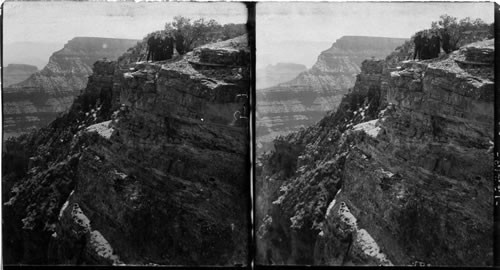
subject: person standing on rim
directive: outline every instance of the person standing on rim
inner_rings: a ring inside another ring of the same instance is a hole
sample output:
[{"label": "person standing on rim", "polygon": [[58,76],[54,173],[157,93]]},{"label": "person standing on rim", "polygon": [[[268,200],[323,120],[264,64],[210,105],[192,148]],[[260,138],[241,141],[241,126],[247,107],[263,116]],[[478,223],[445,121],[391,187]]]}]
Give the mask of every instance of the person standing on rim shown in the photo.
[{"label": "person standing on rim", "polygon": [[414,40],[414,53],[413,60],[418,59],[420,59],[422,56],[422,51],[424,43],[424,38],[422,37],[423,33],[421,32],[419,32],[415,35]]},{"label": "person standing on rim", "polygon": [[183,55],[185,53],[184,42],[184,38],[180,29],[177,29],[175,33],[175,43],[176,49],[179,54],[179,55]]},{"label": "person standing on rim", "polygon": [[171,59],[173,55],[174,51],[174,42],[173,38],[171,34],[167,34],[166,38],[165,36],[166,48],[166,60]]},{"label": "person standing on rim", "polygon": [[150,59],[153,61],[155,61],[158,56],[158,52],[157,54],[158,48],[159,38],[157,38],[157,34],[156,33],[152,35],[152,36],[148,38],[147,43],[148,49],[147,60],[145,61],[149,61]]},{"label": "person standing on rim", "polygon": [[450,43],[450,34],[449,34],[447,29],[445,28],[444,28],[441,33],[442,47],[445,53],[449,53],[452,51]]}]

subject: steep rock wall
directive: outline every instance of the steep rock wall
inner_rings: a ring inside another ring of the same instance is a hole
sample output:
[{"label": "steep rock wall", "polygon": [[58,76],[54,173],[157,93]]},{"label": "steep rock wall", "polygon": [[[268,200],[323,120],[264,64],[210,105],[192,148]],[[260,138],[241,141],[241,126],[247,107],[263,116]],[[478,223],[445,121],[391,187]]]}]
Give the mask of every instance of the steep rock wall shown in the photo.
[{"label": "steep rock wall", "polygon": [[[468,45],[442,58],[420,62],[404,61],[392,66],[381,60],[365,61],[352,91],[343,99],[337,111],[330,113],[315,126],[281,139],[280,144],[288,145],[288,150],[281,147],[263,159],[259,168],[257,200],[268,202],[257,208],[259,232],[258,239],[258,261],[265,263],[302,263],[328,265],[412,265],[417,263],[435,265],[491,265],[493,257],[493,188],[491,184],[493,159],[491,152],[493,133],[494,86],[492,81],[493,69],[490,58],[493,53],[493,40]],[[470,61],[482,57],[487,60]]]},{"label": "steep rock wall", "polygon": [[290,81],[273,87],[257,90],[257,101],[259,105],[257,109],[257,150],[261,152],[269,150],[271,141],[277,136],[285,134],[292,131],[296,131],[301,127],[312,125],[321,119],[327,111],[335,109],[341,101],[343,95],[347,93],[348,89],[354,86],[356,76],[360,71],[361,61],[374,57],[381,58],[386,56],[397,47],[404,43],[405,39],[356,36],[344,36],[336,41],[331,48],[321,53],[313,67],[301,73],[295,78]]},{"label": "steep rock wall", "polygon": [[[69,112],[36,133],[7,143],[5,156],[23,156],[29,171],[24,175],[13,170],[4,171],[4,185],[13,187],[4,199],[5,247],[11,252],[4,256],[6,263],[51,264],[87,264],[114,265],[127,264],[150,265],[230,265],[247,263],[249,214],[248,129],[233,123],[233,112],[243,105],[235,99],[238,94],[249,94],[249,60],[237,66],[198,64],[208,50],[200,48],[180,58],[167,61],[150,63],[142,62],[125,65],[107,60],[95,62],[93,73],[83,94],[77,98]],[[211,45],[223,59],[234,57],[248,60],[249,50],[235,50],[222,44]],[[248,46],[245,36],[231,41],[244,47]]]}]

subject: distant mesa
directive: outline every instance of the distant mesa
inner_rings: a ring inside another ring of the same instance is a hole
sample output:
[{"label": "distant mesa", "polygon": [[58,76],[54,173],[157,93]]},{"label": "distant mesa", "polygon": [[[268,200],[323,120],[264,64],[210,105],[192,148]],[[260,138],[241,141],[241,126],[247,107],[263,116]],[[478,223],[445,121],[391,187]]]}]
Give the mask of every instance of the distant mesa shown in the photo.
[{"label": "distant mesa", "polygon": [[28,41],[14,42],[8,43],[4,41],[3,48],[3,65],[12,64],[25,64],[37,66],[38,70],[42,68],[46,65],[51,54],[57,50],[61,48],[61,44],[53,42],[44,42]]},{"label": "distant mesa", "polygon": [[266,70],[276,70],[274,69],[281,70],[304,70],[308,68],[306,66],[302,64],[290,63],[281,63],[281,62],[274,65],[268,65],[266,68]]},{"label": "distant mesa", "polygon": [[28,78],[29,76],[38,71],[38,69],[36,66],[24,64],[9,64],[8,66],[3,69],[3,74],[2,85],[5,87],[13,84],[18,83]]},{"label": "distant mesa", "polygon": [[[314,64],[317,57],[320,53],[331,46],[332,42],[330,41],[320,41],[298,40],[281,40],[279,41],[267,40],[261,43],[257,42],[257,69],[265,69],[266,66],[271,64],[273,65],[280,62],[296,63],[305,65],[310,68]],[[265,45],[265,51],[259,50]]]},{"label": "distant mesa", "polygon": [[276,85],[280,83],[286,82],[294,78],[301,72],[307,70],[306,66],[302,64],[292,63],[279,63],[272,65],[268,65],[263,69],[257,69],[257,77],[256,84],[258,89],[260,89]]}]

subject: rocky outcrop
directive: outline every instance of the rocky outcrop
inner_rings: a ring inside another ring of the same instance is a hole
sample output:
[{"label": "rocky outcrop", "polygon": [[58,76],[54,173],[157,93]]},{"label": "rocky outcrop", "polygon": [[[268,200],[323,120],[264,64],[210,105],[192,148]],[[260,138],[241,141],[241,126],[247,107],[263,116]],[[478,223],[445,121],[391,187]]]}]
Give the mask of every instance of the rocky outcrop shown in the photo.
[{"label": "rocky outcrop", "polygon": [[[492,56],[493,52],[493,40],[472,44],[441,58],[423,61],[405,61],[390,65],[394,61],[368,60],[363,63],[354,88],[344,97],[337,110],[329,113],[316,125],[278,140],[279,147],[272,153],[264,156],[257,171],[257,202],[264,202],[257,209],[258,235],[257,260],[261,262],[342,265],[492,265],[493,255],[493,216],[492,157],[494,93]],[[466,64],[463,58],[482,59]]]},{"label": "rocky outcrop", "polygon": [[307,67],[305,65],[292,63],[278,63],[274,65],[269,65],[264,68],[256,70],[256,76],[259,80],[256,80],[256,85],[257,89],[261,89],[269,87],[292,80],[293,79],[302,72],[306,71]]},{"label": "rocky outcrop", "polygon": [[38,71],[37,67],[35,66],[23,64],[9,64],[7,67],[3,68],[3,79],[2,83],[3,87],[6,87],[13,84],[18,83],[26,79],[32,74]]},{"label": "rocky outcrop", "polygon": [[[4,247],[10,252],[4,255],[5,264],[82,264],[117,265],[124,264],[147,265],[230,265],[247,263],[249,215],[248,129],[233,120],[233,113],[243,105],[236,99],[237,95],[248,94],[250,62],[242,62],[250,56],[245,36],[231,41],[197,49],[179,58],[161,62],[140,62],[124,65],[129,61],[118,62],[103,60],[96,62],[85,91],[75,101],[69,111],[38,132],[7,141],[3,160],[11,161],[3,171],[4,187],[11,187],[4,197]],[[233,65],[199,61],[215,54],[220,55],[222,59],[234,58],[243,61]]]},{"label": "rocky outcrop", "polygon": [[348,89],[353,87],[357,75],[360,71],[361,61],[374,57],[381,58],[386,56],[398,46],[404,43],[405,39],[355,36],[344,36],[336,41],[331,48],[321,53],[317,61],[311,69],[301,73],[293,80],[273,87],[257,90],[257,101],[259,105],[257,109],[256,122],[257,151],[261,152],[269,150],[271,141],[277,136],[285,134],[292,131],[296,131],[301,127],[309,126],[320,120],[326,112],[336,108],[340,102],[343,95],[347,93]]},{"label": "rocky outcrop", "polygon": [[85,37],[76,37],[71,40],[60,50],[56,52],[50,57],[49,62],[42,70],[33,74],[24,81],[3,88],[3,112],[4,120],[3,129],[6,134],[16,136],[32,129],[41,127],[49,123],[56,118],[57,114],[66,111],[72,103],[74,98],[85,88],[89,76],[92,72],[92,67],[95,61],[103,58],[116,59],[130,47],[137,43],[137,40],[105,38]]}]

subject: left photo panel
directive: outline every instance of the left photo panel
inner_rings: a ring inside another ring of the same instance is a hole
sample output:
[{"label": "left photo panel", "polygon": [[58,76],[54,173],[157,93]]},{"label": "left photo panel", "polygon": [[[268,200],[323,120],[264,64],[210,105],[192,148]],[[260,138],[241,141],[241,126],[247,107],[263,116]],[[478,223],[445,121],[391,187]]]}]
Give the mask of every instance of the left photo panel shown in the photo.
[{"label": "left photo panel", "polygon": [[4,265],[190,265],[249,266],[251,237],[250,212],[250,95],[252,56],[249,44],[253,34],[246,5],[241,3],[158,2],[154,3],[112,2],[7,2],[3,4],[2,71],[2,253]]}]

